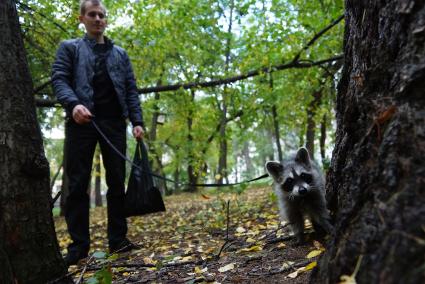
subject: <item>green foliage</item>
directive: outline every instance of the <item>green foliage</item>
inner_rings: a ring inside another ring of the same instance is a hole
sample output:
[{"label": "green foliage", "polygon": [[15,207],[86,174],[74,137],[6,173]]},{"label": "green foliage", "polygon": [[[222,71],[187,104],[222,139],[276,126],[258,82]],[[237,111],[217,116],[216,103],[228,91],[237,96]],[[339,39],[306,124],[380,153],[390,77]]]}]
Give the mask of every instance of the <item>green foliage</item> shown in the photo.
[{"label": "green foliage", "polygon": [[[145,0],[141,1],[105,0],[108,11],[109,27],[106,34],[128,51],[140,87],[213,80],[290,62],[315,35],[343,13],[343,1],[271,0],[264,1],[242,0],[203,0],[161,1]],[[307,109],[315,91],[322,90],[323,96],[315,116],[318,134],[323,115],[327,115],[328,149],[332,147],[334,124],[332,120],[335,97],[335,84],[339,74],[330,64],[322,67],[283,70],[220,86],[199,89],[160,93],[160,99],[156,101],[153,93],[141,96],[146,126],[150,129],[154,112],[158,111],[166,115],[166,123],[158,126],[155,140],[148,141],[149,145],[161,159],[163,172],[170,178],[178,177],[183,182],[188,181],[187,170],[189,163],[201,182],[212,182],[217,173],[219,152],[219,139],[227,139],[227,166],[231,179],[255,176],[264,173],[263,164],[268,159],[277,159],[271,108],[276,107],[282,146],[285,153],[299,147],[305,140]],[[59,42],[65,39],[82,36],[83,32],[78,23],[78,1],[56,0],[23,0],[17,5],[34,83],[36,87],[49,79],[51,65]],[[342,53],[343,23],[339,23],[300,54],[300,61],[307,62],[329,58]],[[39,109],[38,114],[43,131],[63,124],[63,109]],[[225,135],[221,138],[216,128],[223,117],[227,120]],[[37,94],[37,98],[52,98],[51,87]],[[130,142],[129,156],[133,153],[134,143]],[[62,159],[55,153],[55,164]],[[154,167],[160,166],[153,160]],[[328,73],[336,74],[333,78]]]}]

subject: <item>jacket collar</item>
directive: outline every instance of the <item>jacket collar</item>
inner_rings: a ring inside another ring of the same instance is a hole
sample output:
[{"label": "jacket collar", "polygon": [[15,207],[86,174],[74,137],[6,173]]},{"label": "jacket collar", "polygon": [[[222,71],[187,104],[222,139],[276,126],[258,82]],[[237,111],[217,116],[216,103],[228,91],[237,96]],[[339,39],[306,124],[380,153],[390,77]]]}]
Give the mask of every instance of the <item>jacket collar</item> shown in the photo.
[{"label": "jacket collar", "polygon": [[[83,39],[87,44],[88,42],[89,47],[93,49],[93,48],[97,43],[95,39],[91,38],[90,39],[86,33],[83,38]],[[109,45],[108,46],[108,47],[112,47],[114,44],[114,42],[110,39],[108,37],[104,36],[105,44]]]}]

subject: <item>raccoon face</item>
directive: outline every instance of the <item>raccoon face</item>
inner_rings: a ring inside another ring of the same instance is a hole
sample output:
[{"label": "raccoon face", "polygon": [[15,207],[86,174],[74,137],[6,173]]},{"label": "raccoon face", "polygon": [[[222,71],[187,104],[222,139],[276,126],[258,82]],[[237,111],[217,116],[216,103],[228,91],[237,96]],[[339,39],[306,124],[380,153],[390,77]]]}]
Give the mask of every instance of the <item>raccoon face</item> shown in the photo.
[{"label": "raccoon face", "polygon": [[274,179],[275,183],[282,191],[287,193],[291,197],[295,197],[304,196],[314,189],[314,177],[311,171],[311,165],[309,156],[307,150],[304,148],[300,148],[295,157],[284,161],[282,163],[271,161],[266,163],[266,169],[270,176]]}]

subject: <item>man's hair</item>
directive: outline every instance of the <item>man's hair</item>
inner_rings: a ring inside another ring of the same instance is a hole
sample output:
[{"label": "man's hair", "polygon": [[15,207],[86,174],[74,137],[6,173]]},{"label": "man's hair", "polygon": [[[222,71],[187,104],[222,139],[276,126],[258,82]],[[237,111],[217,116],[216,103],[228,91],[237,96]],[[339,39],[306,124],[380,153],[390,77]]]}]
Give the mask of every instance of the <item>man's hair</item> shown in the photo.
[{"label": "man's hair", "polygon": [[86,7],[88,2],[95,6],[101,6],[106,16],[106,9],[102,1],[98,0],[81,0],[80,3],[80,15],[85,15],[86,11]]}]

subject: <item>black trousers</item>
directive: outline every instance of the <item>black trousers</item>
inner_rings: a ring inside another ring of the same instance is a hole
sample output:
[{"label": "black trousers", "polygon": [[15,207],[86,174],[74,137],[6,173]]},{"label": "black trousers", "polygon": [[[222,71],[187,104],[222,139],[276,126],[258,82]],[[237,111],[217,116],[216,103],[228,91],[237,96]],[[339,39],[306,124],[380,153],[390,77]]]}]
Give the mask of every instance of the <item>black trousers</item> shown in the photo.
[{"label": "black trousers", "polygon": [[[90,179],[94,154],[96,145],[99,141],[106,176],[107,192],[107,216],[108,220],[107,231],[109,246],[115,246],[122,242],[126,237],[127,229],[127,224],[124,209],[125,187],[125,162],[107,143],[101,136],[94,127],[91,122],[87,124],[81,125],[76,123],[71,119],[66,122],[66,144],[65,149],[67,156],[67,166],[66,173],[69,179],[69,194],[66,200],[65,217],[69,233],[73,242],[68,247],[68,252],[87,253],[90,247],[89,218],[89,196],[87,192],[88,186]],[[126,150],[126,123],[124,119],[96,119],[95,122],[106,136],[119,151],[125,154]]]}]

